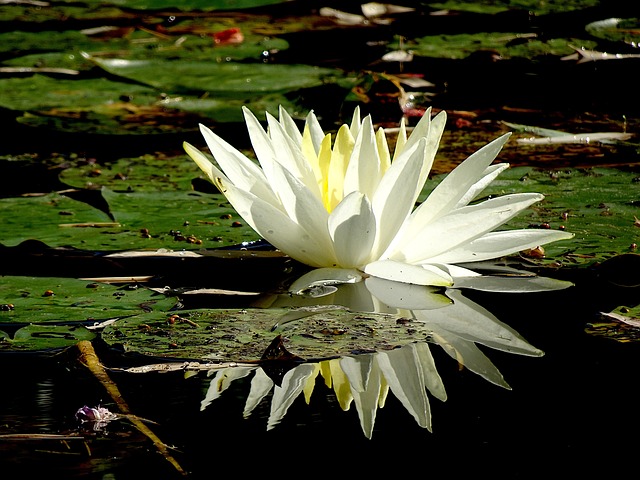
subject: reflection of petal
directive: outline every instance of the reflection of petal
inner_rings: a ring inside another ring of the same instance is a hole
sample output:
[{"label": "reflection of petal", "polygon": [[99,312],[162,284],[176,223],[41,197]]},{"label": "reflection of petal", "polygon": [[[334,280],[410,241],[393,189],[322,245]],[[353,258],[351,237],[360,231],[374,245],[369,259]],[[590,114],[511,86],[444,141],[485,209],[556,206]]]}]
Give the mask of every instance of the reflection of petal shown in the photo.
[{"label": "reflection of petal", "polygon": [[370,277],[365,280],[366,288],[373,296],[390,307],[411,310],[428,310],[446,307],[452,303],[450,299],[441,293],[441,289],[435,287],[418,285],[391,281],[376,277]]},{"label": "reflection of petal", "polygon": [[456,288],[466,288],[492,292],[515,293],[527,293],[562,290],[572,286],[573,283],[546,277],[536,277],[495,276],[483,275],[482,276],[466,277],[456,278],[455,284]]},{"label": "reflection of petal", "polygon": [[447,294],[454,302],[454,306],[445,309],[426,311],[413,311],[417,319],[426,323],[431,327],[448,332],[453,335],[472,342],[477,342],[492,348],[512,353],[531,356],[540,356],[544,353],[534,347],[525,340],[514,330],[500,321],[486,309],[466,298],[457,290],[447,290]]},{"label": "reflection of petal", "polygon": [[215,376],[212,380],[209,388],[204,398],[201,403],[201,411],[205,409],[212,401],[220,397],[223,391],[227,389],[233,380],[246,377],[252,371],[256,369],[256,367],[230,367],[217,371]]},{"label": "reflection of petal", "polygon": [[431,415],[429,402],[427,396],[424,376],[418,356],[413,344],[406,347],[376,354],[375,358],[391,390],[421,427],[426,428],[431,431]]},{"label": "reflection of petal", "polygon": [[265,372],[262,368],[258,368],[254,376],[251,381],[251,385],[249,395],[248,395],[243,414],[245,418],[249,416],[257,406],[268,394],[274,386],[274,382]]},{"label": "reflection of petal", "polygon": [[414,283],[418,285],[449,286],[453,285],[453,279],[446,272],[435,266],[431,265],[418,266],[392,260],[380,260],[368,264],[364,270],[366,274],[394,281]]},{"label": "reflection of petal", "polygon": [[443,382],[436,368],[435,363],[428,344],[426,343],[415,343],[414,348],[422,369],[425,384],[430,393],[436,398],[444,402],[447,398],[447,396]]},{"label": "reflection of petal", "polygon": [[509,390],[510,388],[503,376],[495,366],[473,342],[462,338],[445,330],[434,329],[434,339],[452,358],[461,363],[464,367],[486,379],[488,381]]},{"label": "reflection of petal", "polygon": [[282,419],[293,402],[305,387],[306,381],[313,375],[315,368],[313,364],[302,364],[288,371],[283,378],[281,386],[275,386],[273,394],[270,415],[268,421],[267,431],[273,429]]},{"label": "reflection of petal", "polygon": [[349,410],[353,398],[348,378],[345,374],[340,365],[340,359],[333,359],[326,362],[322,362],[322,365],[328,365],[328,368],[321,370],[326,382],[328,386],[332,386],[340,406],[343,411]]},{"label": "reflection of petal", "polygon": [[362,278],[361,274],[356,269],[326,268],[318,268],[306,273],[294,281],[289,287],[289,291],[293,293],[298,293],[315,286],[334,285],[359,282]]},{"label": "reflection of petal", "polygon": [[383,381],[380,369],[376,362],[373,361],[373,355],[362,355],[355,357],[345,357],[340,360],[340,365],[349,380],[353,397],[362,428],[364,433],[367,438],[371,438],[372,434],[381,393]]}]

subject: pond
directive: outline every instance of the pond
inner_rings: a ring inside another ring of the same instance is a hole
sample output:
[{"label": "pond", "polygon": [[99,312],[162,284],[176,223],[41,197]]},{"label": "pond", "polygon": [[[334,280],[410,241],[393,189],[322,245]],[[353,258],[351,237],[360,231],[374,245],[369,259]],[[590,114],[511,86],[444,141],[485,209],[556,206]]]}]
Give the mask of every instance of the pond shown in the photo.
[{"label": "pond", "polygon": [[[4,185],[0,211],[5,228],[0,235],[0,459],[4,479],[28,477],[126,479],[152,475],[158,478],[210,478],[221,475],[334,475],[487,475],[503,478],[627,473],[633,464],[631,435],[640,425],[633,411],[639,331],[640,147],[637,136],[640,110],[633,80],[640,58],[637,13],[627,4],[583,0],[556,5],[456,2],[394,5],[300,1],[188,2],[177,8],[159,0],[115,2],[14,2],[0,11],[0,113],[5,130],[0,165]],[[478,266],[488,279],[435,288],[367,279],[337,285],[322,283],[293,296],[289,290],[310,269],[264,243],[181,149],[184,140],[205,151],[197,123],[205,124],[248,156],[253,155],[240,108],[247,105],[262,121],[265,109],[277,116],[280,104],[301,124],[312,109],[327,133],[350,121],[356,105],[387,131],[393,147],[401,116],[412,129],[423,115],[447,111],[448,120],[429,179],[417,199],[420,204],[467,156],[506,132],[514,133],[496,159],[511,165],[484,191],[485,199],[532,191],[546,195],[543,203],[506,222],[507,229],[569,230],[576,236]]]}]

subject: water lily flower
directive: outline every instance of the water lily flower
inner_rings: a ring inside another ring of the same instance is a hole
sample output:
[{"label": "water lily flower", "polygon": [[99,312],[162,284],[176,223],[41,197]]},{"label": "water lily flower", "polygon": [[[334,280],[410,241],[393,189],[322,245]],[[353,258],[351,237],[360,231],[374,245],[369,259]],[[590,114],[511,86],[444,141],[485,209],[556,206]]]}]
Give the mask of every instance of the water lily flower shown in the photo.
[{"label": "water lily flower", "polygon": [[217,165],[202,152],[185,142],[184,149],[226,197],[237,212],[261,237],[289,256],[312,267],[333,268],[339,277],[342,270],[355,270],[365,275],[420,285],[453,286],[456,278],[474,275],[472,271],[457,264],[490,260],[559,240],[571,238],[572,234],[561,231],[534,229],[494,231],[544,196],[536,193],[511,194],[471,203],[509,164],[491,164],[511,134],[505,134],[474,153],[450,173],[418,207],[416,202],[428,178],[445,125],[446,113],[442,112],[432,118],[430,108],[409,135],[402,121],[392,156],[383,128],[374,131],[371,115],[361,118],[359,107],[355,109],[350,125],[341,125],[332,142],[332,135],[324,133],[314,113],[308,113],[302,133],[287,111],[280,107],[278,119],[267,113],[267,131],[248,109],[244,108],[244,116],[259,165],[201,124],[200,129]]}]

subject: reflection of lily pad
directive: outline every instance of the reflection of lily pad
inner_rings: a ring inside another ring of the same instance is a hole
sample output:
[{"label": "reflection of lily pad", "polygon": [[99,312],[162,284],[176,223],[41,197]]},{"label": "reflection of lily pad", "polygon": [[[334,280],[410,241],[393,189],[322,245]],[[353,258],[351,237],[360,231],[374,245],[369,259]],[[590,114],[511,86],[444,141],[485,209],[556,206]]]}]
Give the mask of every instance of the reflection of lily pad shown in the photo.
[{"label": "reflection of lily pad", "polygon": [[640,305],[630,308],[625,306],[619,307],[610,313],[601,313],[601,321],[590,323],[586,329],[587,333],[594,336],[599,336],[615,340],[622,343],[635,342],[640,342]]},{"label": "reflection of lily pad", "polygon": [[258,361],[274,339],[279,335],[283,335],[286,349],[292,354],[307,359],[330,358],[359,352],[384,350],[429,338],[430,330],[422,323],[399,318],[395,315],[368,313],[352,313],[340,307],[319,309],[316,313],[273,330],[285,315],[291,313],[289,309],[263,309],[182,311],[179,317],[171,318],[169,314],[149,314],[123,319],[107,327],[102,336],[111,346],[122,345],[125,351],[168,358],[193,359],[208,361]]}]

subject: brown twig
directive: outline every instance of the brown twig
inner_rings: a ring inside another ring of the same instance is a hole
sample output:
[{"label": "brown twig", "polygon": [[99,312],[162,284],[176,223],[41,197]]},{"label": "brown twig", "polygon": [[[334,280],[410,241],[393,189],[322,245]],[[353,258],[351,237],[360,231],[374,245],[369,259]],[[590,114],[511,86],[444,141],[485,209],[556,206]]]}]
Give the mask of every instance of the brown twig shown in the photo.
[{"label": "brown twig", "polygon": [[110,378],[106,370],[100,361],[90,341],[81,341],[76,345],[80,351],[80,362],[84,364],[105,388],[113,400],[117,405],[120,411],[137,429],[151,440],[158,450],[169,463],[171,463],[178,472],[183,475],[188,475],[184,470],[170,453],[166,445],[136,416],[132,414],[128,405],[122,396],[116,384]]}]

